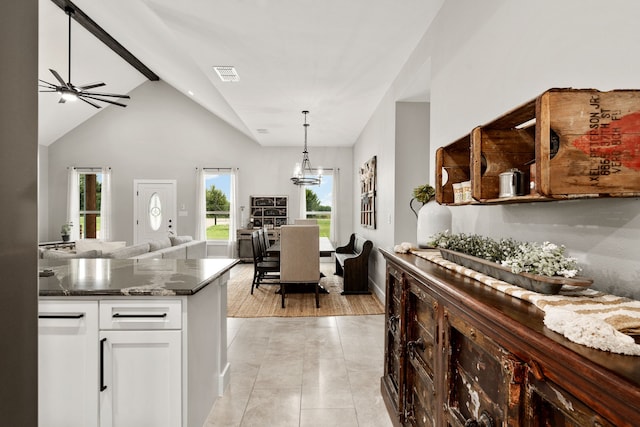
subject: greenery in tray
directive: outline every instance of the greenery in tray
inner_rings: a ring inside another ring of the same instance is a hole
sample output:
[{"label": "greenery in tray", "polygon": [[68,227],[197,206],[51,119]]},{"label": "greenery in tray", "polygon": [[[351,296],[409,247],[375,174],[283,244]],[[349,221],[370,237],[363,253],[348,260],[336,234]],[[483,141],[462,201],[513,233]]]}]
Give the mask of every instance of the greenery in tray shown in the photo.
[{"label": "greenery in tray", "polygon": [[432,237],[431,246],[463,253],[495,262],[510,268],[513,273],[517,274],[523,272],[548,276],[560,276],[568,278],[574,277],[580,269],[575,258],[565,256],[565,247],[548,242],[541,243],[531,242],[519,242],[510,238],[495,240],[489,237],[466,233],[453,234],[446,232],[441,232]]}]

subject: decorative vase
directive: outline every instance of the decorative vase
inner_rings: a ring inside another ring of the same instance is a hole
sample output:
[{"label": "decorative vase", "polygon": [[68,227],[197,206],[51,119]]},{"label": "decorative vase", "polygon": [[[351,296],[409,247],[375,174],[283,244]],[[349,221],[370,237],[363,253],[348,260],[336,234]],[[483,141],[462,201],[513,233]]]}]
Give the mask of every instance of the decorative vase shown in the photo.
[{"label": "decorative vase", "polygon": [[418,214],[417,229],[417,243],[419,248],[426,248],[432,236],[440,232],[451,230],[452,219],[450,210],[447,206],[439,204],[435,202],[427,202],[419,210]]},{"label": "decorative vase", "polygon": [[70,235],[61,235],[62,241],[64,242],[68,242],[70,239]]}]

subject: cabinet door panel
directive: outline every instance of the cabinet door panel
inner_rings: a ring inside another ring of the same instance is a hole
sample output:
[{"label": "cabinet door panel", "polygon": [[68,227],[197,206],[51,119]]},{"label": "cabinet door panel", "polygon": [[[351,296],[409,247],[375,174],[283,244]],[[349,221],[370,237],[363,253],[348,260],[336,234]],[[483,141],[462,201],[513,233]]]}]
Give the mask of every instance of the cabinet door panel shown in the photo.
[{"label": "cabinet door panel", "polygon": [[450,423],[457,426],[457,422],[464,424],[471,421],[480,422],[482,418],[491,420],[497,425],[520,425],[524,377],[524,365],[506,350],[459,317],[451,316],[445,309],[447,343],[449,348],[447,389],[447,405]]},{"label": "cabinet door panel", "polygon": [[102,383],[106,388],[100,393],[100,417],[101,427],[173,427],[181,425],[181,331],[100,331],[100,338],[103,351],[103,363],[104,375]]},{"label": "cabinet door panel", "polygon": [[39,321],[38,352],[39,368],[38,377],[39,417],[38,426],[43,427],[93,427],[98,426],[98,302],[76,301],[40,301],[39,306]]},{"label": "cabinet door panel", "polygon": [[384,374],[382,378],[382,385],[387,394],[396,416],[401,418],[403,411],[402,380],[403,376],[404,352],[402,340],[402,330],[404,326],[404,314],[402,311],[403,275],[395,269],[390,266],[387,271],[386,290],[386,310],[385,357]]},{"label": "cabinet door panel", "polygon": [[529,403],[526,418],[529,426],[580,427],[590,426],[599,427],[610,427],[614,425],[603,418],[573,396],[557,385],[543,379],[536,379],[534,375],[530,373],[527,383],[527,399]]}]

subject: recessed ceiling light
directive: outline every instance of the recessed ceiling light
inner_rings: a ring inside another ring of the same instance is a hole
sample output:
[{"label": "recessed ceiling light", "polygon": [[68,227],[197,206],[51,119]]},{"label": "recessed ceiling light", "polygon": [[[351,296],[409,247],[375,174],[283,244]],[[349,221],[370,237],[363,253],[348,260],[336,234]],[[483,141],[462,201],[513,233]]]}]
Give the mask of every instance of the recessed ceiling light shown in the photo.
[{"label": "recessed ceiling light", "polygon": [[220,78],[224,82],[238,82],[240,79],[235,68],[232,66],[213,66],[214,69]]},{"label": "recessed ceiling light", "polygon": [[195,95],[194,94],[194,92],[190,90],[188,90],[188,94],[191,96]]}]

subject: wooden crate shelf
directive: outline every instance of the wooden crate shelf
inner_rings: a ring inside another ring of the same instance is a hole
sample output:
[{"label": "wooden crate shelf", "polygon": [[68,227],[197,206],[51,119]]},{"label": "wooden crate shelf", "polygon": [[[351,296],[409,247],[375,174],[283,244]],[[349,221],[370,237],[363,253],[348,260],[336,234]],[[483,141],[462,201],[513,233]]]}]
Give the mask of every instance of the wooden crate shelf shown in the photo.
[{"label": "wooden crate shelf", "polygon": [[436,153],[436,201],[441,204],[450,205],[454,205],[454,198],[453,183],[457,183],[470,180],[471,178],[470,155],[471,150],[470,143],[470,135],[466,135],[444,147],[440,147]]},{"label": "wooden crate shelf", "polygon": [[[491,122],[473,129],[470,134],[438,150],[436,154],[436,200],[442,204],[453,204],[453,183],[472,180],[472,196],[476,203],[486,204],[532,202],[577,198],[612,197],[640,197],[640,90],[618,90],[603,92],[593,89],[550,89],[534,99],[504,114]],[[531,181],[531,188],[526,195],[499,199],[499,175],[515,167],[526,175],[525,183]],[[443,175],[449,176],[445,182]]]}]

